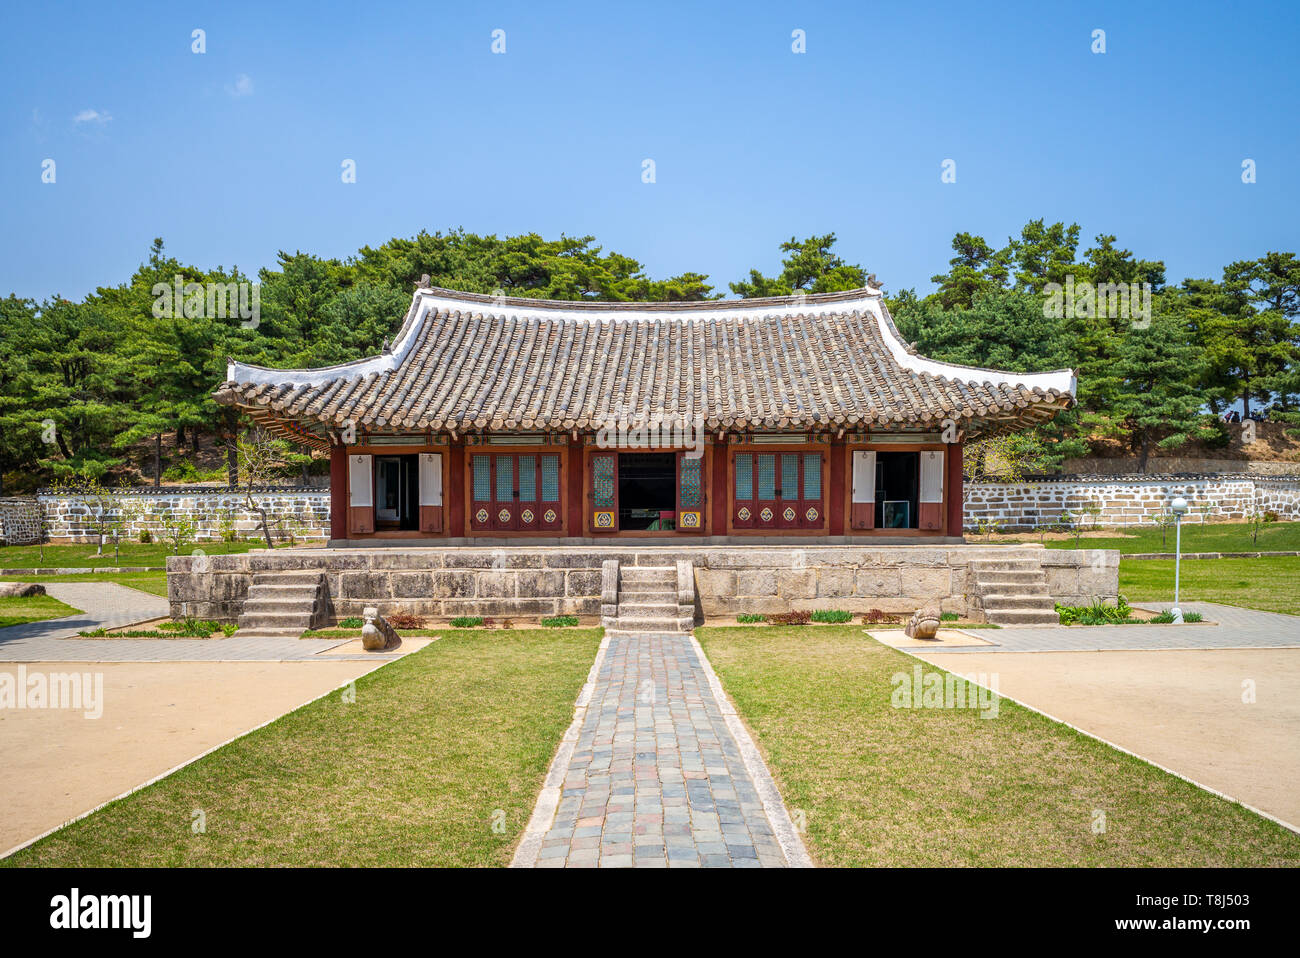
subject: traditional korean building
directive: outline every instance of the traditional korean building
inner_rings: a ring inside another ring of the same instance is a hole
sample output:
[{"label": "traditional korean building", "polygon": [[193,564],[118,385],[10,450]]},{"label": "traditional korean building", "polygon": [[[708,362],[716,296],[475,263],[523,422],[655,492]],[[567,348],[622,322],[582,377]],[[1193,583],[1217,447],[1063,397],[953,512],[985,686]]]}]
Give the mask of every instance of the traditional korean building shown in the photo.
[{"label": "traditional korean building", "polygon": [[332,541],[420,541],[447,544],[609,540],[732,541],[952,541],[962,534],[962,443],[991,432],[1013,430],[1048,419],[1074,402],[1075,376],[1071,370],[1027,374],[952,365],[924,358],[903,341],[877,288],[799,297],[682,303],[555,302],[419,288],[393,344],[376,357],[317,369],[276,370],[231,361],[216,401],[241,409],[272,431],[331,454]]}]

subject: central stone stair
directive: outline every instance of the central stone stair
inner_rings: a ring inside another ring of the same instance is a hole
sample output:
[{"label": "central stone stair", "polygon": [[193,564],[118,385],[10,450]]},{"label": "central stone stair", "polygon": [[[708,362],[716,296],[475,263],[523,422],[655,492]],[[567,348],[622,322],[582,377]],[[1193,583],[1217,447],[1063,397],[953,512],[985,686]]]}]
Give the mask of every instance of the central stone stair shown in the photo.
[{"label": "central stone stair", "polygon": [[990,559],[970,561],[971,568],[988,622],[1000,625],[1059,625],[1059,617],[1040,563],[1033,559]]},{"label": "central stone stair", "polygon": [[328,595],[323,572],[261,572],[255,574],[249,588],[241,614],[238,619],[239,631],[237,635],[242,638],[298,638],[307,630],[321,627],[328,623]]},{"label": "central stone stair", "polygon": [[694,625],[694,591],[692,562],[683,561],[671,566],[619,566],[617,577],[616,615],[605,620],[606,629],[621,632],[689,633]]}]

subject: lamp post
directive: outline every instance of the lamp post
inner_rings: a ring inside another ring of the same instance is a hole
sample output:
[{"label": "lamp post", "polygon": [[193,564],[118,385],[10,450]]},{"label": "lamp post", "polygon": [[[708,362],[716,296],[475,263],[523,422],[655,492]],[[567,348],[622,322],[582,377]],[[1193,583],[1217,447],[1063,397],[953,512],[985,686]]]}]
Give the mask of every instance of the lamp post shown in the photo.
[{"label": "lamp post", "polygon": [[1169,506],[1175,518],[1176,538],[1175,569],[1175,583],[1174,606],[1171,611],[1173,624],[1183,624],[1183,615],[1179,605],[1179,585],[1181,542],[1181,520],[1188,510],[1188,504],[1185,498],[1176,497]]}]

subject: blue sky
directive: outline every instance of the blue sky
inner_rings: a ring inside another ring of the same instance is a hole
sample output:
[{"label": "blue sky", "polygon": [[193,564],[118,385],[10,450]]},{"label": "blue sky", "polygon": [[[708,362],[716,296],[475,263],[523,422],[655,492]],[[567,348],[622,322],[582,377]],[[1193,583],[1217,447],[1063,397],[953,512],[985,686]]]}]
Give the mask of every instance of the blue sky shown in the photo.
[{"label": "blue sky", "polygon": [[[1226,262],[1299,246],[1298,4],[1099,3],[903,4],[326,3],[6,4],[0,29],[0,294],[74,297],[127,278],[159,234],[173,255],[200,266],[269,267],[279,249],[342,257],[391,237],[456,226],[483,233],[594,234],[604,246],[638,258],[655,278],[699,269],[721,289],[753,266],[775,273],[783,239],[834,230],[842,255],[876,273],[889,289],[930,288],[959,229],[1001,243],[1031,217],[1080,222],[1084,238],[1108,231],[1141,257],[1165,259],[1170,279],[1219,275]],[[956,161],[957,183],[940,183],[943,160]],[[1245,158],[1256,160],[1258,182],[1240,182]],[[356,160],[357,183],[341,183],[343,160]],[[1093,29],[1106,30],[1106,53],[1091,53]],[[206,31],[206,54],[190,52],[195,28]],[[506,54],[490,52],[494,29],[505,30]],[[807,53],[791,52],[794,29],[805,30]],[[645,158],[655,160],[657,183],[640,180]],[[40,182],[46,158],[56,161],[56,183]]]}]

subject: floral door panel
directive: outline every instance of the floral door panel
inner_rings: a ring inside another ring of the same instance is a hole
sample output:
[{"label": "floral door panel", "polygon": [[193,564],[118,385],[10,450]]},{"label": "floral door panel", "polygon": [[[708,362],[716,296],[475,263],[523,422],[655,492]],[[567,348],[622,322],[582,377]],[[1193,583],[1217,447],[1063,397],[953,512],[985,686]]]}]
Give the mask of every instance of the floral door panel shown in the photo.
[{"label": "floral door panel", "polygon": [[493,507],[491,513],[492,529],[496,531],[510,531],[516,528],[519,511],[515,483],[515,460],[513,456],[496,454],[493,458]]},{"label": "floral door panel", "polygon": [[677,513],[676,527],[679,532],[698,533],[703,531],[705,494],[703,487],[703,454],[694,456],[682,451],[678,456]]},{"label": "floral door panel", "polygon": [[482,531],[510,531],[527,532],[554,531],[562,528],[560,458],[558,454],[513,453],[479,453],[471,456],[471,529]]},{"label": "floral door panel", "polygon": [[617,459],[616,454],[596,454],[591,457],[591,530],[596,533],[617,531],[618,498]]},{"label": "floral door panel", "polygon": [[754,455],[755,489],[755,507],[754,528],[765,529],[776,529],[780,523],[781,503],[778,496],[777,454],[760,453]]},{"label": "floral door panel", "polygon": [[776,491],[779,507],[775,523],[779,528],[798,528],[801,524],[800,492],[801,456],[796,454],[782,454],[778,456],[778,485]]}]

